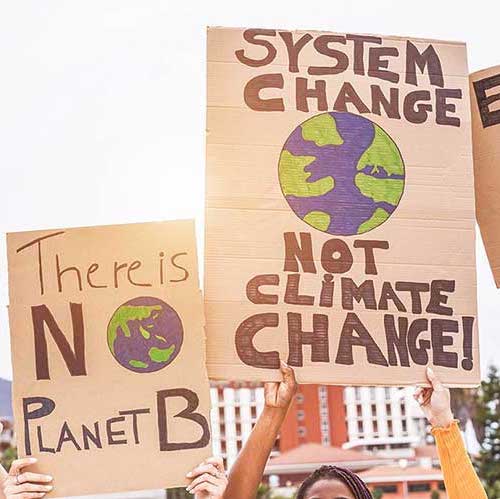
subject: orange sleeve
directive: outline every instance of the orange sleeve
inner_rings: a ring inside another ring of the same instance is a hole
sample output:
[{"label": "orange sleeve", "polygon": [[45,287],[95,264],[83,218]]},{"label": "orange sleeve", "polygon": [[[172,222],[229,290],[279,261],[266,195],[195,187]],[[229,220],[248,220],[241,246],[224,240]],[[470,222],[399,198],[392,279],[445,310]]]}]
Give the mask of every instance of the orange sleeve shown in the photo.
[{"label": "orange sleeve", "polygon": [[449,499],[488,499],[485,491],[474,469],[470,459],[466,451],[463,439],[457,421],[455,421],[446,428],[433,428],[432,433],[435,438],[447,493]]}]

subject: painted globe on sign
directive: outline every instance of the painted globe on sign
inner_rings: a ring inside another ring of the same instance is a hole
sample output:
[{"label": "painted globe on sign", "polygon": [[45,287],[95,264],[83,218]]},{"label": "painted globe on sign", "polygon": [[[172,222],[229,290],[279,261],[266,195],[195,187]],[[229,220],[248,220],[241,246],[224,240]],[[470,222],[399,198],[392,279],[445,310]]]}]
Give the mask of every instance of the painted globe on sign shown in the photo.
[{"label": "painted globe on sign", "polygon": [[296,127],[283,146],[279,161],[279,179],[282,191],[290,207],[298,217],[314,228],[330,234],[346,236],[363,234],[378,227],[390,217],[398,205],[403,194],[405,178],[404,163],[397,145],[381,127],[364,117],[350,113],[326,112],[312,117]]},{"label": "painted globe on sign", "polygon": [[128,301],[120,306],[113,314],[107,328],[107,339],[109,348],[114,358],[124,367],[134,372],[149,373],[160,370],[172,363],[179,353],[183,342],[183,329],[181,321],[175,310],[162,300],[152,297],[139,297]]}]

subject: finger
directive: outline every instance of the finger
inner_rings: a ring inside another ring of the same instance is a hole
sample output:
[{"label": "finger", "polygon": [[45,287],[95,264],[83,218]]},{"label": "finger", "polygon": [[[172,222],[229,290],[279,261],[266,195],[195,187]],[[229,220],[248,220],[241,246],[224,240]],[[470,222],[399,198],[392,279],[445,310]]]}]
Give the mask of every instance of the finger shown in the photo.
[{"label": "finger", "polygon": [[19,474],[16,479],[18,483],[32,482],[47,483],[52,481],[54,477],[47,475],[30,472],[24,472],[20,474]]},{"label": "finger", "polygon": [[420,399],[422,405],[427,405],[430,401],[432,396],[433,390],[432,388],[424,388],[422,391],[422,393]]},{"label": "finger", "polygon": [[215,457],[213,456],[205,460],[206,465],[207,464],[211,464],[216,467],[218,471],[224,474],[225,472],[224,463],[222,458],[220,457]]},{"label": "finger", "polygon": [[444,389],[444,387],[441,382],[439,378],[437,377],[432,368],[428,367],[427,366],[426,372],[427,378],[429,382],[434,390],[440,390]]},{"label": "finger", "polygon": [[422,406],[426,405],[430,400],[432,393],[432,389],[426,388],[420,388],[416,391],[415,396],[415,400]]},{"label": "finger", "polygon": [[414,395],[413,395],[415,400],[418,400],[421,396],[423,392],[423,388],[421,387],[419,387],[415,389]]},{"label": "finger", "polygon": [[220,488],[210,483],[204,482],[203,483],[198,485],[194,488],[189,491],[192,494],[200,493],[201,492],[206,492],[213,495],[217,497],[219,495],[223,492]]},{"label": "finger", "polygon": [[203,473],[203,474],[194,479],[190,485],[185,490],[189,491],[193,489],[198,485],[204,482],[210,483],[214,485],[218,485],[218,483],[219,479],[212,475],[208,473]]},{"label": "finger", "polygon": [[34,499],[43,498],[46,494],[46,492],[34,492],[30,493],[25,493],[14,496],[17,498],[15,499]]},{"label": "finger", "polygon": [[54,488],[49,485],[38,484],[32,483],[25,483],[20,485],[13,485],[6,487],[4,491],[7,496],[11,494],[20,494],[28,492],[41,492],[46,493],[52,490]]},{"label": "finger", "polygon": [[281,361],[280,364],[280,370],[282,374],[284,383],[288,386],[293,387],[297,386],[296,385],[296,381],[295,374],[294,370],[283,361]]},{"label": "finger", "polygon": [[21,458],[23,459],[18,459],[13,462],[9,471],[9,475],[11,476],[15,476],[20,473],[21,470],[26,467],[36,463],[38,459],[34,458]]},{"label": "finger", "polygon": [[186,475],[189,478],[194,478],[204,473],[208,473],[212,475],[217,476],[219,472],[215,466],[211,464],[203,464],[202,462],[202,464],[193,469],[193,470]]}]

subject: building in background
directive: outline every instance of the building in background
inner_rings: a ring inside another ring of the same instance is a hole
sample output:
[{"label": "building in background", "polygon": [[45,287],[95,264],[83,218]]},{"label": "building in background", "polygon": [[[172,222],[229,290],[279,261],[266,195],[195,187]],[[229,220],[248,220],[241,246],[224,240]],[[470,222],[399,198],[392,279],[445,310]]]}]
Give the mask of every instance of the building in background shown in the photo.
[{"label": "building in background", "polygon": [[424,444],[427,436],[427,422],[413,398],[413,388],[375,387],[340,387],[316,385],[302,385],[299,389],[283,427],[280,437],[280,451],[285,452],[304,443],[318,443],[322,445],[377,452],[388,457],[410,457],[412,452],[411,448]]},{"label": "building in background", "polygon": [[[305,444],[314,444],[361,451],[373,451],[377,456],[396,459],[413,457],[415,448],[427,444],[428,429],[426,421],[413,397],[413,388],[359,387],[341,387],[317,385],[300,385],[273,451],[273,457]],[[223,457],[227,466],[231,467],[254,425],[264,406],[264,390],[260,384],[214,383],[211,388],[213,445],[214,453]]]}]

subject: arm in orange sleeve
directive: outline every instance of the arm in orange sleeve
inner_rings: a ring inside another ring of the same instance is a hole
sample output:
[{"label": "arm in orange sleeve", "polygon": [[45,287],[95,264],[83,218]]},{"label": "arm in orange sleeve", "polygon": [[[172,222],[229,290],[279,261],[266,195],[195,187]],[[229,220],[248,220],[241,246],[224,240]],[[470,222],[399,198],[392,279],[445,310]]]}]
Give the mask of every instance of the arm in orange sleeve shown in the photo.
[{"label": "arm in orange sleeve", "polygon": [[451,424],[445,427],[433,427],[432,433],[436,441],[441,467],[443,473],[446,490],[449,499],[488,499],[485,491],[474,469],[470,459],[466,451],[463,439],[457,421],[453,421]]}]

